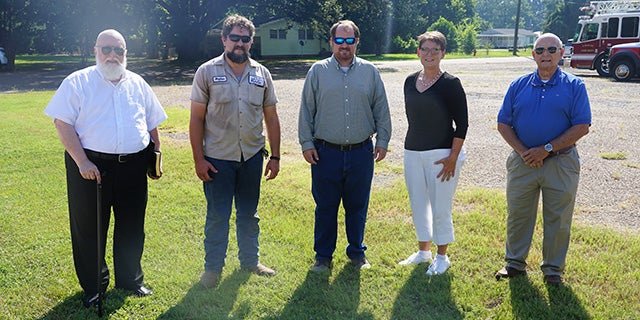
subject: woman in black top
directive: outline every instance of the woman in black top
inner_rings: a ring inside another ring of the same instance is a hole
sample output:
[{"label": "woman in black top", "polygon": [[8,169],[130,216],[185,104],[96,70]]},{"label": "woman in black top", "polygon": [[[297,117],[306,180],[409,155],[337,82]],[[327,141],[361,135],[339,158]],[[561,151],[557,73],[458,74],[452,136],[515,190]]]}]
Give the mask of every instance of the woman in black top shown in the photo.
[{"label": "woman in black top", "polygon": [[[427,271],[427,275],[443,274],[450,266],[450,261],[446,254],[449,243],[454,242],[454,233],[452,217],[452,200],[457,186],[460,169],[465,159],[465,152],[463,146],[468,126],[468,118],[466,96],[460,81],[457,77],[441,70],[440,63],[446,52],[446,39],[442,33],[436,31],[426,32],[418,37],[419,44],[418,53],[423,70],[407,76],[404,85],[405,106],[408,123],[408,129],[405,140],[404,166],[405,180],[409,195],[413,219],[420,250],[399,263],[403,265],[432,262]],[[437,245],[437,253],[434,260],[430,251],[432,241]]]}]

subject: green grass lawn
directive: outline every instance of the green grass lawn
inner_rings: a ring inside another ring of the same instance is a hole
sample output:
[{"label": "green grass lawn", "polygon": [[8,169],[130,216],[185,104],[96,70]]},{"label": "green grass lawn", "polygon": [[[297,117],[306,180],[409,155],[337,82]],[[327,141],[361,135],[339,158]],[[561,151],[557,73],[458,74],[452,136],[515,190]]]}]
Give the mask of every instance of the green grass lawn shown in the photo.
[{"label": "green grass lawn", "polygon": [[[373,268],[360,272],[350,267],[344,253],[346,244],[342,220],[332,273],[323,275],[309,273],[313,261],[313,202],[310,192],[310,174],[296,147],[284,147],[279,178],[264,183],[259,211],[261,218],[261,261],[279,272],[274,278],[264,278],[239,271],[234,229],[230,234],[231,242],[221,284],[216,290],[205,290],[197,284],[203,265],[203,231],[205,203],[201,184],[194,174],[189,144],[186,138],[189,110],[168,107],[169,119],[162,126],[165,175],[158,181],[151,181],[147,216],[145,253],[142,261],[146,284],[156,292],[152,297],[136,298],[113,288],[113,280],[107,292],[105,312],[112,319],[524,319],[640,319],[640,236],[574,224],[564,287],[546,288],[539,270],[541,235],[538,227],[529,260],[529,277],[497,282],[492,274],[503,265],[506,208],[503,190],[461,188],[457,194],[454,207],[456,238],[449,251],[452,267],[445,275],[428,278],[425,274],[427,266],[401,267],[396,264],[415,250],[417,246],[411,221],[408,198],[402,179],[402,168],[383,163],[377,165],[366,234],[367,254]],[[96,309],[84,309],[81,303],[82,293],[74,273],[69,232],[62,148],[52,123],[42,112],[53,92],[0,94],[0,268],[0,319],[96,319]],[[110,239],[106,256],[112,271]]]}]

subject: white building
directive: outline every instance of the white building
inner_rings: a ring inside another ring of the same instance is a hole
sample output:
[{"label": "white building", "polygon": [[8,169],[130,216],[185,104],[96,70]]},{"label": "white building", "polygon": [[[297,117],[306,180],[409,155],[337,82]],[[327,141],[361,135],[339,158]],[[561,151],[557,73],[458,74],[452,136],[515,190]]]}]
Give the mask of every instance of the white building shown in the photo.
[{"label": "white building", "polygon": [[[508,29],[493,29],[487,30],[477,35],[477,42],[479,48],[485,47],[487,43],[493,48],[512,48],[514,44],[514,29]],[[518,29],[518,48],[532,47],[538,35],[531,31],[524,29]]]}]

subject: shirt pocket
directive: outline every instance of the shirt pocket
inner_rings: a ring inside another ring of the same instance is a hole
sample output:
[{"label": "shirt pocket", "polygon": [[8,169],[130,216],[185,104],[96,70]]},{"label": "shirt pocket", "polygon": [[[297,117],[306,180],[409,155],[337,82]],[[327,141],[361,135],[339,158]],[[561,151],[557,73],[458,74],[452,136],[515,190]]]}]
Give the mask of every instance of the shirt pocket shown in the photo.
[{"label": "shirt pocket", "polygon": [[248,102],[253,106],[257,107],[261,107],[263,106],[264,98],[264,88],[256,85],[252,85],[249,87],[248,98]]},{"label": "shirt pocket", "polygon": [[210,90],[211,94],[210,99],[213,103],[218,105],[230,103],[232,101],[233,93],[231,85],[226,83],[224,84],[212,84]]}]

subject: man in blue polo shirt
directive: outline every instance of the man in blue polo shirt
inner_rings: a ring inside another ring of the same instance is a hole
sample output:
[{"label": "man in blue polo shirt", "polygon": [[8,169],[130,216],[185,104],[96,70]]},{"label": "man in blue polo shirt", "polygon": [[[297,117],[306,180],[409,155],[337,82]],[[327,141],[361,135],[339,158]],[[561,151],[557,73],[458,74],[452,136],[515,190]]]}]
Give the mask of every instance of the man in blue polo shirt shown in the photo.
[{"label": "man in blue polo shirt", "polygon": [[555,34],[545,33],[536,40],[532,54],[537,66],[536,71],[516,79],[509,87],[498,115],[498,130],[504,139],[513,149],[507,161],[507,185],[506,189],[508,209],[505,268],[497,272],[496,279],[507,278],[526,274],[526,262],[534,231],[540,193],[542,193],[544,226],[541,270],[547,285],[561,285],[569,243],[572,218],[580,171],[580,160],[575,144],[579,139],[588,133],[591,122],[590,105],[584,83],[578,78],[559,69],[558,62],[563,56],[562,41]]}]

